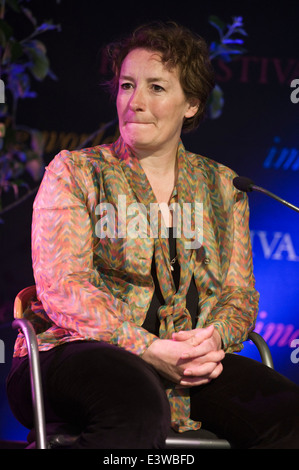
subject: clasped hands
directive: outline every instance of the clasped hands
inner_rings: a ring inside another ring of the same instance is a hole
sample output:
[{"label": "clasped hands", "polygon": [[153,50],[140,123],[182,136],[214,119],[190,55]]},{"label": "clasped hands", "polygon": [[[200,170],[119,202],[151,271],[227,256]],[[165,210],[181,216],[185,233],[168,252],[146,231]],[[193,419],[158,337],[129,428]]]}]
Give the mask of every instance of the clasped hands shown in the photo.
[{"label": "clasped hands", "polygon": [[224,358],[225,354],[222,348],[221,337],[212,324],[205,328],[201,328],[185,331],[181,331],[172,335],[172,339],[157,339],[148,348],[143,355],[144,360],[154,366],[159,373],[164,377],[177,384],[177,387],[191,387],[207,383],[216,378],[221,374],[223,367],[221,362]]}]

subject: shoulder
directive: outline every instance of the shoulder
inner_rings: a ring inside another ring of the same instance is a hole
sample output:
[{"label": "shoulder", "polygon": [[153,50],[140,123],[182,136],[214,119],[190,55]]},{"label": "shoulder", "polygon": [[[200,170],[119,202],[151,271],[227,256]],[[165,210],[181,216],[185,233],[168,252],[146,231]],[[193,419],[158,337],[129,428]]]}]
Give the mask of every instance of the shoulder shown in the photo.
[{"label": "shoulder", "polygon": [[234,178],[237,174],[234,170],[223,164],[212,159],[202,155],[189,152],[186,152],[187,157],[190,162],[194,167],[207,172],[208,174],[230,179]]},{"label": "shoulder", "polygon": [[89,194],[94,192],[95,188],[100,184],[101,174],[107,164],[110,168],[112,163],[106,163],[110,160],[115,159],[109,145],[103,145],[73,151],[63,150],[56,155],[46,167],[45,172],[35,202],[35,207],[37,207],[37,201],[44,199],[50,200],[49,192],[56,197],[58,193],[63,194],[71,194],[76,195],[84,200],[88,197]]},{"label": "shoulder", "polygon": [[67,167],[70,170],[78,169],[78,170],[82,169],[86,170],[88,167],[105,165],[106,164],[112,164],[117,162],[117,158],[113,155],[112,145],[97,145],[99,146],[85,148],[78,150],[63,150],[57,154],[49,164],[48,168],[53,171],[57,172],[65,171]]},{"label": "shoulder", "polygon": [[245,198],[246,200],[246,194],[239,191],[233,186],[233,180],[238,174],[231,168],[217,161],[202,155],[189,152],[185,152],[188,160],[195,170],[202,174],[207,185],[212,193],[217,193],[223,197],[230,199],[237,200]]}]

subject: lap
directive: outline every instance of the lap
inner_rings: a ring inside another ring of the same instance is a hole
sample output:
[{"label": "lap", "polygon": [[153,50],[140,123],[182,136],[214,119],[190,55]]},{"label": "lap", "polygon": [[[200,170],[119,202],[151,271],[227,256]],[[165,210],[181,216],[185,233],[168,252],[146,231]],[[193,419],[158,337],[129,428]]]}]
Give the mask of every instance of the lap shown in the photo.
[{"label": "lap", "polygon": [[[132,421],[132,415],[138,420],[142,410],[144,420],[147,424],[154,415],[164,415],[164,428],[169,420],[169,407],[162,382],[155,370],[139,357],[118,347],[99,342],[73,342],[40,354],[45,398],[46,414],[48,421],[55,422],[69,421],[84,426],[91,419],[108,420],[111,425],[118,423],[121,415],[122,422]],[[223,361],[223,370],[219,377],[208,384],[196,387],[190,389],[191,407],[191,418],[203,422],[203,427],[218,433],[240,447],[290,447],[298,448],[299,434],[299,387],[289,380],[261,363],[236,354],[227,354]],[[19,409],[24,424],[29,427],[32,419],[32,411],[28,411],[30,399],[30,384],[28,368],[24,359],[11,379],[11,395]],[[157,425],[153,422],[152,429]]]},{"label": "lap", "polygon": [[[143,403],[155,403],[158,409],[169,407],[164,388],[156,371],[138,356],[118,347],[104,342],[86,341],[77,341],[68,343],[40,353],[40,359],[46,416],[47,422],[65,422],[86,424],[91,414],[100,413],[104,416],[115,410],[125,410],[128,414],[133,406],[138,409],[138,399],[141,407]],[[30,381],[27,358],[17,361],[19,363],[9,381],[10,395],[13,401],[12,406],[22,417],[23,424],[29,428],[33,425],[32,416]],[[16,410],[20,403],[20,410]]]}]

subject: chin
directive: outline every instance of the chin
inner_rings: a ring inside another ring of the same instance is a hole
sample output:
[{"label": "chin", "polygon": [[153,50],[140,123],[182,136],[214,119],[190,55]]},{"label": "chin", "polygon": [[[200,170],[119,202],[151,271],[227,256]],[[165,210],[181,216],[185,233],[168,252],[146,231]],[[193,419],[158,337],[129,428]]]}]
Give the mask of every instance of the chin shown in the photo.
[{"label": "chin", "polygon": [[146,149],[151,147],[152,145],[152,141],[148,139],[135,137],[130,136],[128,139],[128,137],[124,137],[124,141],[133,149]]}]

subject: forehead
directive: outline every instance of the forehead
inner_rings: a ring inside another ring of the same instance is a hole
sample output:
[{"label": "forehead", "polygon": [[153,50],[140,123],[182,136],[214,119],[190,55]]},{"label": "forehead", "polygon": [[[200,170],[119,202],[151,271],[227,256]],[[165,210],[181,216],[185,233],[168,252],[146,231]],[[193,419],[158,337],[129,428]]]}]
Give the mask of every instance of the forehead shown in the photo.
[{"label": "forehead", "polygon": [[162,54],[158,51],[154,51],[141,48],[137,48],[129,52],[123,61],[121,68],[121,75],[125,73],[125,74],[131,70],[137,72],[142,71],[147,74],[151,75],[154,70],[165,76],[178,78],[178,69],[175,67],[170,67],[162,62]]}]

